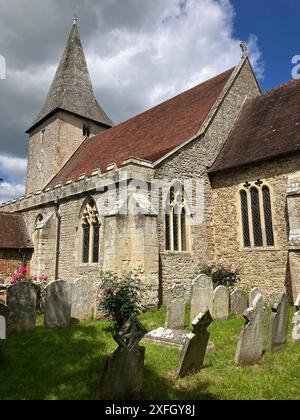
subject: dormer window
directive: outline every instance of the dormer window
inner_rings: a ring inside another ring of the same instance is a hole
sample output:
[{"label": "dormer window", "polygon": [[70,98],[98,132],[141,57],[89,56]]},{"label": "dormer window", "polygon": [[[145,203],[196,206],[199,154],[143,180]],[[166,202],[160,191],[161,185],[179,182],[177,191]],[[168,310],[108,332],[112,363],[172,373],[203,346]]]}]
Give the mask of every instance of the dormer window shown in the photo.
[{"label": "dormer window", "polygon": [[90,138],[90,127],[86,125],[83,125],[83,136],[88,138],[89,136]]}]

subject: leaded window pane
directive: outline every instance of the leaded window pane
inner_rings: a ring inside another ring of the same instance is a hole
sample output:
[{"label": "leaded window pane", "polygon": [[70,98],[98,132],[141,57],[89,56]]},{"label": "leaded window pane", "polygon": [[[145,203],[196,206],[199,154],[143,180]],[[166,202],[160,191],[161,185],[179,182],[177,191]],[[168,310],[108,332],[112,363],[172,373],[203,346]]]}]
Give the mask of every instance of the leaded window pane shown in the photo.
[{"label": "leaded window pane", "polygon": [[274,234],[273,229],[272,212],[271,203],[270,190],[267,186],[263,187],[263,196],[264,214],[266,230],[266,235],[267,245],[270,246],[274,246]]},{"label": "leaded window pane", "polygon": [[259,193],[257,189],[258,188],[251,188],[251,202],[252,212],[253,226],[254,246],[257,247],[262,247],[263,245],[262,233],[261,220],[260,206],[259,199]]},{"label": "leaded window pane", "polygon": [[[169,251],[171,250],[171,245],[170,232],[170,214],[166,214],[165,217],[165,234],[166,250]],[[167,211],[169,211],[168,209]]]},{"label": "leaded window pane", "polygon": [[185,252],[187,251],[187,246],[186,229],[186,212],[184,208],[182,209],[181,218],[181,233],[182,251]]},{"label": "leaded window pane", "polygon": [[241,191],[240,196],[241,194],[241,205],[242,219],[243,235],[243,239],[244,247],[251,247],[250,236],[249,220],[248,205],[247,195],[246,191]]},{"label": "leaded window pane", "polygon": [[93,263],[98,263],[99,261],[99,253],[100,235],[100,225],[98,224],[94,225],[93,226]]},{"label": "leaded window pane", "polygon": [[83,224],[83,255],[82,257],[83,263],[89,263],[89,256],[90,238],[90,226],[89,224],[85,224],[84,226]]},{"label": "leaded window pane", "polygon": [[179,228],[178,217],[179,217],[178,213],[178,209],[175,207],[173,211],[173,233],[174,247],[174,251],[179,251],[179,237],[178,232],[179,234]]}]

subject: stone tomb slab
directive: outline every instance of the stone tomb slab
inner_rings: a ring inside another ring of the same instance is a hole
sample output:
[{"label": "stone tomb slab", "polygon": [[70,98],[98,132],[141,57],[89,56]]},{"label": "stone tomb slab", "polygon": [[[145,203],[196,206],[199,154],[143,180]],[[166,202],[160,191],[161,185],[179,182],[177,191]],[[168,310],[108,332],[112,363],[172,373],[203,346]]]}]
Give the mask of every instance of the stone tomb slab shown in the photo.
[{"label": "stone tomb slab", "polygon": [[245,291],[238,289],[237,289],[231,293],[230,298],[230,309],[232,314],[236,316],[242,316],[243,314],[247,309],[249,305],[248,302],[248,295]]},{"label": "stone tomb slab", "polygon": [[75,320],[84,320],[91,319],[95,316],[97,297],[97,289],[95,285],[87,279],[78,279],[73,283],[72,288],[71,318]]},{"label": "stone tomb slab", "polygon": [[289,305],[286,294],[282,293],[277,303],[272,306],[272,312],[270,320],[269,346],[269,352],[275,352],[279,351],[287,344],[287,340],[289,321]]},{"label": "stone tomb slab", "polygon": [[35,287],[30,283],[25,282],[13,285],[8,288],[7,305],[9,313],[7,322],[8,332],[24,332],[34,330],[36,326],[36,317],[37,295]]},{"label": "stone tomb slab", "polygon": [[300,294],[299,294],[295,302],[295,307],[296,311],[292,322],[292,339],[294,343],[300,344]]},{"label": "stone tomb slab", "polygon": [[168,303],[166,320],[165,327],[171,329],[179,329],[179,330],[184,328],[185,316],[185,289],[183,285],[178,284],[174,284],[170,290],[170,298]]},{"label": "stone tomb slab", "polygon": [[192,284],[191,299],[191,312],[190,317],[191,321],[195,319],[199,314],[201,312],[207,307],[212,315],[213,311],[213,304],[214,296],[212,279],[205,275],[201,273],[197,278],[193,280]]},{"label": "stone tomb slab", "polygon": [[71,285],[68,281],[60,280],[50,282],[46,288],[45,311],[44,323],[46,329],[58,328],[62,328],[70,325],[71,321]]}]

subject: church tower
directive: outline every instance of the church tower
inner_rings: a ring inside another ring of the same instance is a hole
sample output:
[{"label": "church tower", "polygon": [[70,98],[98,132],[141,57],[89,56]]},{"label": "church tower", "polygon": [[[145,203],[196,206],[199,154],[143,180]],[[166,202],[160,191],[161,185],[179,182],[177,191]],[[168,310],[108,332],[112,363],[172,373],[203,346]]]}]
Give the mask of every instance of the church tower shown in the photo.
[{"label": "church tower", "polygon": [[27,175],[26,194],[44,189],[51,180],[61,169],[87,137],[96,135],[112,127],[113,124],[96,100],[92,85],[77,26],[77,19],[74,18],[73,26],[71,30],[67,45],[61,60],[43,108],[34,121],[31,127],[27,132],[29,136],[29,151]]}]

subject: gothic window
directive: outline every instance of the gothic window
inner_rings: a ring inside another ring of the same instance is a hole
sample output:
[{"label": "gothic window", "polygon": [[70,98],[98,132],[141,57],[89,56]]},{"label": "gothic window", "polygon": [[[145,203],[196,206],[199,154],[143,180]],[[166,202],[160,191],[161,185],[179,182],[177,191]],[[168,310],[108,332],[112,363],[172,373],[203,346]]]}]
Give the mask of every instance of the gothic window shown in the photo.
[{"label": "gothic window", "polygon": [[176,185],[176,187],[171,187],[170,192],[168,196],[168,203],[166,207],[165,224],[165,245],[167,251],[178,252],[188,252],[188,232],[187,215],[186,202],[184,190],[182,185]]},{"label": "gothic window", "polygon": [[100,236],[100,228],[99,215],[94,200],[90,199],[86,204],[82,212],[81,224],[82,228],[82,263],[87,264],[94,264],[99,262]]},{"label": "gothic window", "polygon": [[261,248],[272,247],[275,245],[274,236],[272,212],[271,195],[270,188],[264,184],[261,180],[258,180],[253,187],[248,181],[240,192],[241,218],[243,245],[246,248]]}]

